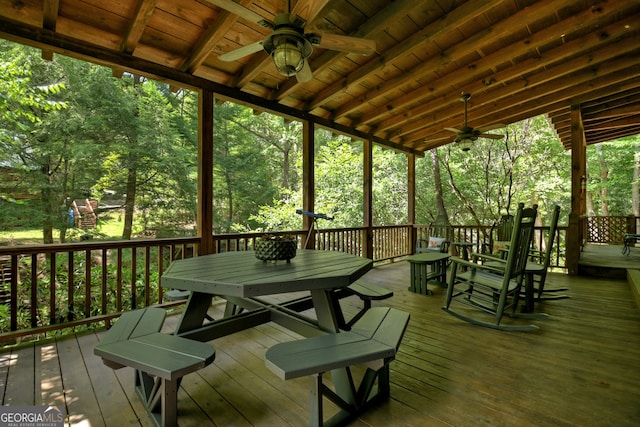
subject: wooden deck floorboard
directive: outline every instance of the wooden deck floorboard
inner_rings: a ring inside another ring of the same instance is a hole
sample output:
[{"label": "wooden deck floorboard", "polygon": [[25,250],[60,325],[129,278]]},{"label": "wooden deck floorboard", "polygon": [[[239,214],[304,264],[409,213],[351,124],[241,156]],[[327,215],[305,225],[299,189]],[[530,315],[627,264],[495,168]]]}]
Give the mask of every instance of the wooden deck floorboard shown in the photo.
[{"label": "wooden deck floorboard", "polygon": [[[462,322],[441,310],[445,289],[433,287],[434,295],[426,296],[408,292],[409,268],[405,262],[376,267],[366,275],[367,280],[392,289],[395,295],[389,300],[375,301],[373,305],[389,305],[411,312],[411,320],[397,358],[391,365],[391,399],[357,419],[353,426],[442,426],[446,425],[463,426],[633,426],[640,425],[640,313],[624,280],[550,274],[546,286],[568,286],[571,299],[537,303],[536,309],[550,314],[549,319],[533,321],[541,330],[533,333],[495,331]],[[52,342],[0,352],[0,390],[3,405],[64,405],[72,425],[117,427],[152,424],[133,388],[133,370],[127,368],[112,372],[93,353],[93,348],[103,333],[97,332],[56,339]],[[181,426],[303,426],[308,424],[308,377],[283,382],[264,366],[264,352],[274,344],[292,339],[295,335],[277,325],[268,324],[215,340],[216,358],[213,364],[184,378],[179,394],[179,422]],[[356,297],[343,300],[345,312],[353,315],[362,304]],[[165,330],[174,328],[178,317],[172,316],[166,321]],[[223,307],[215,304],[212,311],[219,316]],[[327,403],[329,412],[336,409]]]}]

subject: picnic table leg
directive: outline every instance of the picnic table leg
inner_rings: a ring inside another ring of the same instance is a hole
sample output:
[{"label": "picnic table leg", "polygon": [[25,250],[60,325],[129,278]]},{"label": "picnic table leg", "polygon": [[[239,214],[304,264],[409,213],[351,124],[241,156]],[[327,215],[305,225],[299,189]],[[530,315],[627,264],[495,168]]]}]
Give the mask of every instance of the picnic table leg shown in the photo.
[{"label": "picnic table leg", "polygon": [[161,418],[162,426],[173,426],[177,425],[177,404],[178,380],[164,380],[162,383],[162,399],[163,401],[161,411]]},{"label": "picnic table leg", "polygon": [[[339,331],[339,327],[335,310],[340,308],[333,305],[331,291],[323,290],[312,290],[311,293],[318,322],[320,328],[326,331],[335,333]],[[347,367],[331,371],[332,378],[336,394],[348,404],[355,405],[356,401],[355,388],[352,377]]]},{"label": "picnic table leg", "polygon": [[319,427],[323,426],[323,406],[322,383],[322,373],[318,374],[312,375],[310,377],[311,382],[310,405],[310,423],[311,427]]},{"label": "picnic table leg", "polygon": [[175,334],[178,334],[200,328],[203,324],[208,310],[211,305],[213,296],[210,294],[196,292],[192,292],[188,300]]}]

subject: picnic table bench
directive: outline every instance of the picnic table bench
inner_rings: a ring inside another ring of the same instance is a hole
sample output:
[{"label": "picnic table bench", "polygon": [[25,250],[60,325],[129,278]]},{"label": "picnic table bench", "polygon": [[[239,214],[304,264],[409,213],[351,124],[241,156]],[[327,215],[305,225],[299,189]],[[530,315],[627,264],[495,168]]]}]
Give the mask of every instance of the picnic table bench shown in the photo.
[{"label": "picnic table bench", "polygon": [[177,392],[181,378],[185,375],[209,365],[214,359],[215,351],[212,345],[160,332],[166,312],[159,308],[147,308],[123,313],[113,327],[106,332],[98,345],[94,348],[94,354],[101,357],[105,365],[113,369],[117,369],[128,366],[136,369],[135,380],[136,389],[157,426],[177,426]]},{"label": "picnic table bench", "polygon": [[349,330],[368,310],[372,308],[372,300],[383,300],[393,296],[393,292],[370,282],[360,279],[346,287],[334,291],[334,295],[336,296],[336,302],[342,298],[354,295],[360,298],[363,303],[363,307],[349,322],[345,321],[342,310],[336,308],[336,313],[339,318],[338,320],[340,329]]},{"label": "picnic table bench", "polygon": [[[266,366],[281,378],[285,380],[306,376],[312,376],[310,395],[310,425],[315,426],[324,425],[322,403],[323,395],[340,407],[341,411],[327,421],[329,425],[345,424],[351,421],[372,404],[389,397],[390,393],[389,380],[389,363],[394,359],[409,321],[409,313],[397,309],[385,307],[376,307],[368,310],[353,325],[350,331],[335,333],[277,344],[267,350],[265,357]],[[352,396],[341,396],[322,383],[322,376],[324,372],[347,368]],[[353,377],[350,372],[350,366],[364,364],[367,369],[357,389],[353,383]]]}]

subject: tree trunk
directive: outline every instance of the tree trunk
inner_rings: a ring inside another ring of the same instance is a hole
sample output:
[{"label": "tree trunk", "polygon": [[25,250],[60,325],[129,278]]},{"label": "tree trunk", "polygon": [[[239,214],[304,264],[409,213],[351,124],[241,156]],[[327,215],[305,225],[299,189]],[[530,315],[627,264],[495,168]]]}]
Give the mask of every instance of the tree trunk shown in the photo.
[{"label": "tree trunk", "polygon": [[436,202],[436,206],[438,215],[443,215],[449,222],[449,219],[444,202],[441,176],[440,165],[440,161],[438,152],[437,148],[431,150],[432,159],[434,175],[435,196]]},{"label": "tree trunk", "polygon": [[52,187],[52,175],[48,166],[44,166],[41,171],[44,175],[44,180],[46,184],[41,188],[42,206],[44,215],[43,228],[43,244],[49,244],[54,243],[53,234],[53,230],[56,224],[58,224],[60,220],[60,212],[55,202],[56,198]]},{"label": "tree trunk", "polygon": [[124,208],[125,208],[124,226],[122,238],[125,240],[130,240],[132,235],[132,229],[135,205],[136,188],[137,180],[137,169],[134,167],[130,167],[127,174],[126,195]]},{"label": "tree trunk", "polygon": [[601,211],[601,216],[609,216],[608,201],[609,197],[608,192],[608,165],[602,151],[602,147],[600,144],[596,144],[596,151],[599,161],[601,170],[600,175],[600,189]]},{"label": "tree trunk", "polygon": [[586,193],[586,212],[587,216],[596,216],[596,214],[593,202],[593,197],[591,192],[587,192],[589,193]]}]

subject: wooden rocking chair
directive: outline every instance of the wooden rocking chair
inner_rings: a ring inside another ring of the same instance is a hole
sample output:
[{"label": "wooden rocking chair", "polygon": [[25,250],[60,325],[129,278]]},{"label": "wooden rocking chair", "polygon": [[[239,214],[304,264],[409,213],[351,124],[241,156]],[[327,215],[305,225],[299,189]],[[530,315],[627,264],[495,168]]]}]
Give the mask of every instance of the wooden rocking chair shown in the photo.
[{"label": "wooden rocking chair", "polygon": [[[501,320],[505,314],[511,317],[536,318],[545,318],[546,314],[524,313],[516,313],[517,308],[529,253],[530,244],[537,213],[537,206],[525,209],[521,202],[513,221],[513,231],[511,237],[508,254],[503,268],[498,268],[478,263],[481,258],[495,261],[499,258],[481,254],[472,254],[473,261],[466,261],[457,257],[452,257],[452,264],[445,305],[443,310],[462,320],[481,326],[502,330],[523,331],[531,331],[539,329],[535,324],[502,324]],[[454,303],[468,306],[493,315],[495,320],[491,322],[482,320],[465,312],[453,310],[450,306]],[[457,266],[468,267],[463,273]]]},{"label": "wooden rocking chair", "polygon": [[525,268],[528,276],[528,280],[533,280],[533,284],[528,284],[528,286],[533,286],[537,295],[536,300],[556,300],[570,298],[568,295],[555,295],[543,296],[543,292],[551,293],[567,291],[569,288],[564,288],[544,289],[548,269],[550,262],[555,240],[555,236],[560,212],[560,207],[556,205],[554,209],[545,248],[544,251],[536,251],[540,262],[528,261]]},{"label": "wooden rocking chair", "polygon": [[428,229],[428,236],[425,238],[418,238],[416,248],[416,253],[425,252],[432,252],[447,253],[449,250],[450,242],[448,234],[449,234],[450,225],[446,216],[444,215],[438,215],[434,222],[430,223]]},{"label": "wooden rocking chair", "polygon": [[501,251],[507,249],[512,236],[514,216],[506,213],[506,215],[502,215],[500,221],[494,222],[489,232],[488,238],[482,245],[482,253],[485,254],[497,256],[502,256]]}]

